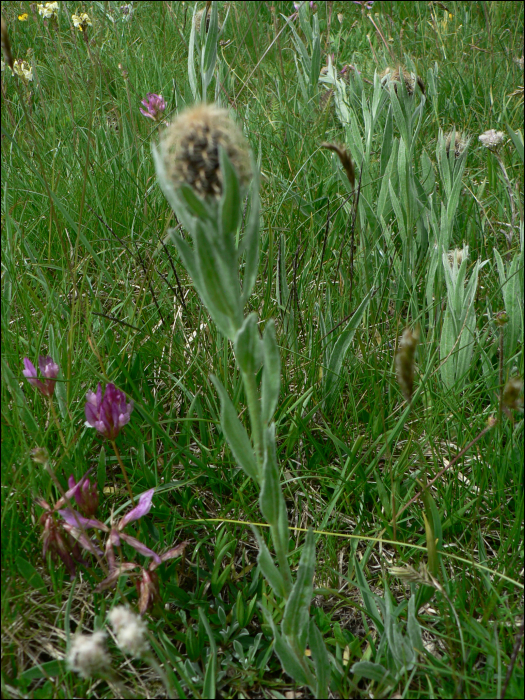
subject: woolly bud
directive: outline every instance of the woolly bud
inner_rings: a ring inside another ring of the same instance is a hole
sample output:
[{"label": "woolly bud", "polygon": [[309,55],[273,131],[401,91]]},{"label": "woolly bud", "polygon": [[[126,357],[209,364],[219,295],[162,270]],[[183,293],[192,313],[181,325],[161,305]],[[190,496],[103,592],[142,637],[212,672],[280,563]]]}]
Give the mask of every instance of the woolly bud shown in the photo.
[{"label": "woolly bud", "polygon": [[411,402],[413,391],[415,353],[419,338],[419,332],[414,333],[407,327],[404,331],[398,346],[395,361],[396,376],[402,392],[407,402]]},{"label": "woolly bud", "polygon": [[117,606],[111,610],[108,616],[116,637],[119,648],[125,653],[137,658],[147,655],[149,651],[149,643],[147,639],[147,629],[146,625],[142,619],[130,610],[124,606]]},{"label": "woolly bud", "polygon": [[99,631],[89,635],[79,634],[73,638],[70,650],[67,656],[67,661],[69,668],[77,673],[83,678],[87,679],[96,675],[103,675],[110,668],[110,658],[105,645],[106,632]]}]

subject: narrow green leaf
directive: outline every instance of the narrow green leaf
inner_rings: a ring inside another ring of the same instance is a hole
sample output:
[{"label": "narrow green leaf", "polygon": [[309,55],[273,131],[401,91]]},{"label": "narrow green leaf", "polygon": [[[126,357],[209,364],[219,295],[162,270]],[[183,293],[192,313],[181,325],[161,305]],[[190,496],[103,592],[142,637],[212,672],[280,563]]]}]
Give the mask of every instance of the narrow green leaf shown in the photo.
[{"label": "narrow green leaf", "polygon": [[407,622],[407,631],[409,639],[413,649],[421,654],[424,654],[424,647],[421,632],[421,628],[417,620],[415,606],[416,602],[416,598],[415,594],[412,594],[409,600]]},{"label": "narrow green leaf", "polygon": [[241,220],[241,197],[239,181],[236,171],[231,162],[225,150],[220,145],[219,150],[219,155],[222,177],[222,182],[223,190],[219,207],[219,218],[222,244],[225,254],[233,258],[235,257],[235,236]]},{"label": "narrow green leaf", "polygon": [[382,633],[384,629],[384,625],[380,617],[378,606],[376,602],[375,597],[370,588],[362,570],[360,563],[356,558],[355,562],[356,582],[358,587],[361,592],[367,613],[373,621],[379,633]]},{"label": "narrow green leaf", "polygon": [[233,454],[238,464],[249,477],[259,483],[259,476],[254,452],[246,430],[239,420],[233,404],[224,387],[218,378],[211,374],[211,379],[219,394],[221,402],[221,426]]},{"label": "narrow green leaf", "polygon": [[309,625],[309,642],[315,669],[315,675],[317,683],[316,693],[315,694],[317,698],[328,698],[328,690],[331,672],[330,663],[325,643],[320,632],[312,618]]},{"label": "narrow green leaf", "polygon": [[309,528],[300,561],[296,581],[286,604],[282,624],[282,632],[292,644],[302,652],[305,650],[308,627],[309,609],[313,594],[313,581],[315,562],[315,537],[312,529]]},{"label": "narrow green leaf", "polygon": [[271,615],[265,608],[261,606],[265,619],[266,623],[270,625],[274,636],[275,646],[275,651],[280,661],[285,672],[297,682],[303,685],[310,685],[309,681],[313,681],[313,679],[308,677],[307,672],[291,647],[281,635],[278,631]]},{"label": "narrow green leaf", "polygon": [[19,676],[18,680],[28,681],[32,681],[44,678],[62,677],[66,669],[66,665],[64,661],[60,660],[51,660],[30,668],[22,672]]},{"label": "narrow green leaf", "polygon": [[368,661],[360,661],[353,664],[350,670],[354,674],[376,682],[381,683],[390,678],[390,672],[383,666],[381,664]]},{"label": "narrow green leaf", "polygon": [[25,425],[30,434],[35,437],[39,435],[40,431],[35,419],[29,409],[23,392],[19,385],[17,380],[4,358],[1,359],[2,373],[2,378],[5,382],[11,393],[15,404],[20,416],[20,418]]},{"label": "narrow green leaf", "polygon": [[195,102],[200,101],[200,96],[198,88],[195,67],[195,16],[198,8],[198,4],[195,4],[193,13],[188,53],[188,77],[193,98]]},{"label": "narrow green leaf", "polygon": [[30,562],[19,556],[15,560],[19,572],[32,588],[39,589],[43,594],[48,594],[48,589],[42,577]]},{"label": "narrow green leaf", "polygon": [[[354,313],[352,317],[337,339],[331,353],[326,375],[325,394],[327,398],[336,387],[344,358],[349,347],[353,339],[355,332],[360,324],[370,301],[373,291],[372,289],[365,297]],[[334,399],[332,396],[330,402]]]},{"label": "narrow green leaf", "polygon": [[286,597],[286,591],[283,577],[275,564],[265,543],[257,528],[252,527],[255,536],[259,547],[258,562],[262,573],[272,588],[277,598],[283,601]]},{"label": "narrow green leaf", "polygon": [[510,127],[507,122],[506,126],[518,154],[523,163],[525,161],[524,150],[524,139],[523,134],[520,129],[516,132]]},{"label": "narrow green leaf", "polygon": [[206,669],[203,687],[203,697],[212,700],[216,697],[216,676],[217,648],[213,633],[205,614],[201,608],[199,608],[199,616],[202,623],[206,630],[210,644],[210,653]]},{"label": "narrow green leaf", "polygon": [[251,313],[245,320],[239,331],[237,332],[234,343],[236,359],[243,373],[248,374],[256,374],[262,364],[263,346],[258,329],[257,318],[257,313]]},{"label": "narrow green leaf", "polygon": [[265,430],[263,474],[261,490],[259,499],[261,511],[269,524],[279,531],[281,511],[286,512],[279,479],[279,472],[277,464],[275,446],[275,425],[272,424]]},{"label": "narrow green leaf", "polygon": [[262,417],[264,423],[269,423],[273,416],[278,401],[280,389],[280,381],[281,363],[279,350],[276,339],[274,321],[270,320],[266,325],[263,336],[263,370],[261,398],[262,402]]},{"label": "narrow green leaf", "polygon": [[243,244],[243,249],[245,252],[245,267],[243,280],[242,305],[244,306],[251,294],[257,277],[259,261],[259,240],[260,212],[259,181],[258,170],[254,167],[254,175],[252,183],[252,191],[250,205],[250,210],[244,233]]},{"label": "narrow green leaf", "polygon": [[97,484],[101,492],[103,490],[106,480],[106,457],[105,448],[106,447],[102,446],[100,451],[98,463],[97,474]]}]

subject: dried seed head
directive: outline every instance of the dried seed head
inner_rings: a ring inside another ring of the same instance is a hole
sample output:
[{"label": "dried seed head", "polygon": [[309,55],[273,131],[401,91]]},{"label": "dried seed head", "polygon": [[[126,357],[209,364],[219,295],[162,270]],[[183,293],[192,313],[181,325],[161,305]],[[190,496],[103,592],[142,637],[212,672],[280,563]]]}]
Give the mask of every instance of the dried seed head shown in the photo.
[{"label": "dried seed head", "polygon": [[512,410],[523,411],[523,398],[522,394],[524,385],[523,379],[518,377],[512,377],[504,387],[502,395],[502,403],[504,408],[508,411]]},{"label": "dried seed head", "polygon": [[453,269],[455,265],[458,269],[462,263],[463,259],[468,257],[468,246],[465,246],[461,249],[457,248],[447,252],[447,257],[450,268]]},{"label": "dried seed head", "polygon": [[[454,137],[454,132],[452,131],[445,134],[445,145],[447,156],[451,157],[450,156],[451,147],[453,146],[454,155],[456,159],[460,157],[463,153],[468,145],[469,140],[462,131],[456,131]],[[454,138],[454,143],[452,143],[453,136]]]},{"label": "dried seed head", "polygon": [[411,402],[413,391],[415,353],[419,338],[419,332],[414,333],[407,327],[404,331],[399,343],[395,359],[396,376],[402,392],[407,402]]},{"label": "dried seed head", "polygon": [[164,132],[161,143],[161,152],[166,178],[175,190],[186,184],[193,188],[199,196],[219,197],[222,192],[222,176],[219,157],[219,145],[223,148],[236,171],[241,187],[248,187],[252,174],[248,144],[242,132],[232,120],[226,110],[213,105],[204,104],[182,111]]},{"label": "dried seed head", "polygon": [[320,147],[328,149],[337,154],[346,173],[348,180],[353,188],[355,185],[355,172],[351,156],[344,146],[340,146],[336,144],[332,144],[327,142],[323,142]]},{"label": "dried seed head", "polygon": [[397,95],[397,83],[404,81],[407,93],[410,97],[414,94],[416,82],[422,93],[425,94],[425,86],[421,78],[413,73],[409,73],[406,69],[399,65],[396,69],[394,69],[387,67],[380,76],[382,85],[387,86],[389,82],[393,82],[394,89]]},{"label": "dried seed head", "polygon": [[[205,29],[207,33],[209,28],[210,22],[210,14],[207,7],[202,9],[196,13],[194,20],[195,32],[199,34],[203,18],[206,16],[206,25]],[[218,28],[220,32],[221,24],[222,23],[218,22]]]}]

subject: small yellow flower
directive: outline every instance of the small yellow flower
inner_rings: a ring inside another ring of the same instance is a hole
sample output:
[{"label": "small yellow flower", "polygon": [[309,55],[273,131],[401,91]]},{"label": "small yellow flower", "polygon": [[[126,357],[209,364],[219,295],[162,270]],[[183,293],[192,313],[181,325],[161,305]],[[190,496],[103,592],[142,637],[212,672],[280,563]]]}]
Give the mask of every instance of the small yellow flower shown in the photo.
[{"label": "small yellow flower", "polygon": [[92,23],[87,13],[82,13],[79,15],[73,14],[72,19],[74,26],[80,31],[84,31],[88,26],[92,26]]},{"label": "small yellow flower", "polygon": [[18,16],[18,20],[24,22],[28,20],[28,13],[24,13]]}]

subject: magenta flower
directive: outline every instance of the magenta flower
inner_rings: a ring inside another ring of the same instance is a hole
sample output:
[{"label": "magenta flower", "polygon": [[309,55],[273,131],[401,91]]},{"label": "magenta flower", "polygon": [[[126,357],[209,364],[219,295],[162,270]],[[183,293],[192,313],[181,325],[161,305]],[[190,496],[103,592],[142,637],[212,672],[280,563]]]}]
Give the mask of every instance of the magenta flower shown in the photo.
[{"label": "magenta flower", "polygon": [[61,497],[52,507],[42,498],[36,498],[36,503],[43,508],[44,512],[39,519],[39,523],[42,527],[43,555],[44,559],[49,551],[53,560],[60,558],[73,578],[76,573],[76,566],[75,562],[85,564],[84,560],[81,555],[79,544],[92,553],[102,556],[103,552],[90,541],[81,529],[82,525],[75,519],[79,537],[73,538],[68,530],[64,522],[56,518],[57,513],[74,495],[75,489],[83,487],[86,481],[87,473],[73,488],[69,488],[64,497]]},{"label": "magenta flower", "polygon": [[114,384],[110,383],[106,386],[103,398],[101,385],[99,382],[96,393],[92,392],[87,392],[87,401],[85,406],[86,426],[95,428],[106,437],[110,440],[115,440],[123,426],[129,422],[131,413],[133,409],[133,400],[126,404],[126,397],[124,393],[116,388]]},{"label": "magenta flower", "polygon": [[73,496],[82,513],[88,517],[94,515],[97,510],[99,503],[99,497],[97,487],[95,483],[91,484],[89,478],[83,478],[80,482],[76,483],[74,478],[71,474],[68,481],[69,488],[73,489]]},{"label": "magenta flower", "polygon": [[[120,547],[120,541],[123,540],[141,554],[148,557],[152,557],[155,562],[161,563],[160,557],[152,550],[135,538],[122,532],[129,523],[142,517],[148,513],[151,508],[151,501],[156,488],[152,488],[140,496],[138,504],[122,517],[118,524],[110,528],[99,520],[85,517],[76,511],[68,509],[58,511],[66,523],[63,527],[77,539],[82,530],[95,528],[110,534],[106,546],[106,554],[111,572],[117,568],[113,547]],[[85,542],[79,539],[79,543],[86,548]]]},{"label": "magenta flower", "polygon": [[166,102],[162,96],[154,93],[148,93],[146,98],[141,103],[146,109],[139,108],[140,112],[146,117],[151,119],[154,121],[160,121],[166,108]]},{"label": "magenta flower", "polygon": [[50,356],[39,356],[38,363],[41,375],[45,378],[43,382],[37,378],[37,370],[31,361],[27,358],[23,358],[24,367],[23,374],[31,385],[35,387],[45,396],[52,397],[54,393],[56,380],[59,372],[59,367]]}]

